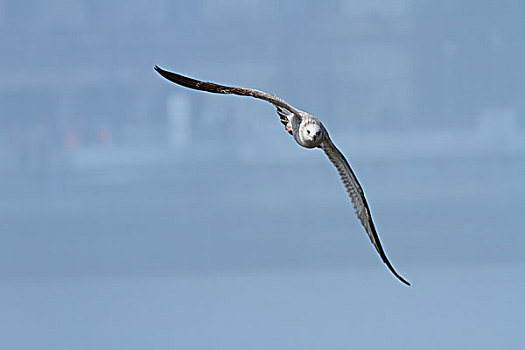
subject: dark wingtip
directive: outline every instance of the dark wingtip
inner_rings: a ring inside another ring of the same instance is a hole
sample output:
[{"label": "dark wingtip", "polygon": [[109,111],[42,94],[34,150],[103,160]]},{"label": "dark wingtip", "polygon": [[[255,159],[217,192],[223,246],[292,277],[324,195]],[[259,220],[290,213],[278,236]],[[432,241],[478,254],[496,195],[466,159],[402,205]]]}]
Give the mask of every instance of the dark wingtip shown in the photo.
[{"label": "dark wingtip", "polygon": [[385,263],[391,272],[403,283],[408,286],[411,286],[411,283],[406,280],[401,276],[395,270],[388,260],[386,260]]},{"label": "dark wingtip", "polygon": [[395,276],[403,283],[408,286],[411,286],[411,283],[406,280],[397,273],[398,272],[392,271]]},{"label": "dark wingtip", "polygon": [[189,88],[198,89],[198,87],[196,86],[199,81],[189,78],[173,72],[167,71],[163,69],[156,65],[155,64],[154,68],[156,72],[169,81],[170,81],[179,85],[184,86]]},{"label": "dark wingtip", "polygon": [[410,286],[411,286],[411,283],[402,278],[403,277],[398,276],[399,278],[405,285]]}]

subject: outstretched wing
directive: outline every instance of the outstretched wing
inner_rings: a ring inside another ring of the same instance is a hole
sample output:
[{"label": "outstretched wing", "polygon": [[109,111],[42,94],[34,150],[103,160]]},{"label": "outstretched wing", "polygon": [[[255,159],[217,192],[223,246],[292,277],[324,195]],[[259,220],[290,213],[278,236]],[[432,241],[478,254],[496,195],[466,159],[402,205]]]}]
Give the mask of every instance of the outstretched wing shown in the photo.
[{"label": "outstretched wing", "polygon": [[279,108],[286,110],[290,113],[300,116],[300,111],[293,107],[283,100],[275,96],[259,90],[247,88],[233,87],[225,86],[209,82],[205,82],[194,79],[175,73],[164,70],[156,65],[154,69],[162,76],[169,81],[188,88],[214,93],[223,94],[232,94],[244,96],[249,96],[267,101]]},{"label": "outstretched wing", "polygon": [[402,282],[410,286],[410,283],[397,273],[389,261],[384,251],[375,228],[371,215],[369,207],[363,192],[362,188],[344,155],[338,150],[327,135],[326,140],[322,143],[321,147],[337,170],[348,194],[352,200],[356,215],[365,229],[370,239],[383,261],[394,275]]}]

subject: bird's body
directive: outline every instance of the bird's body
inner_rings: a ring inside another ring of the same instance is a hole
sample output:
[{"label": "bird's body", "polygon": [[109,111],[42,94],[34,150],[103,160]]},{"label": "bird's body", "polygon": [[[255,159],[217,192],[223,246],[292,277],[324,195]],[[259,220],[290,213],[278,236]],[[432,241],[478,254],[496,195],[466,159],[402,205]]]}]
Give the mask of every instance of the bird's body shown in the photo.
[{"label": "bird's body", "polygon": [[321,148],[338,171],[345,188],[352,201],[356,215],[365,229],[370,239],[383,261],[394,275],[405,284],[410,285],[406,280],[397,273],[389,261],[381,244],[372,219],[370,210],[361,186],[344,155],[337,149],[331,140],[327,131],[321,122],[313,116],[290,105],[283,100],[277,97],[258,90],[253,89],[225,86],[209,82],[204,82],[166,71],[155,65],[155,70],[166,79],[175,83],[189,88],[213,93],[226,94],[234,94],[244,96],[249,96],[267,101],[274,105],[280,118],[286,129],[300,146],[308,149]]},{"label": "bird's body", "polygon": [[319,120],[311,115],[305,113],[301,118],[295,117],[293,114],[289,119],[292,130],[292,134],[296,142],[301,146],[305,148],[313,148],[320,147],[321,144],[328,135],[327,131]]}]

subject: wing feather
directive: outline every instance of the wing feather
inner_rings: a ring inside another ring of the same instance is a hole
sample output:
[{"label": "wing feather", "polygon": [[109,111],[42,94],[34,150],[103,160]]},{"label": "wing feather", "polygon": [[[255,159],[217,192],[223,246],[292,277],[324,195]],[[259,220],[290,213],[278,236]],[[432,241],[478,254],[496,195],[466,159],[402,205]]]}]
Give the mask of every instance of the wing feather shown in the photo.
[{"label": "wing feather", "polygon": [[301,112],[283,100],[273,95],[271,95],[265,92],[254,89],[237,87],[233,87],[221,85],[210,82],[201,81],[191,78],[172,72],[167,71],[155,65],[154,69],[162,76],[169,81],[188,88],[214,93],[223,94],[232,94],[244,96],[249,96],[267,101],[275,106],[286,110],[299,116]]},{"label": "wing feather", "polygon": [[382,246],[374,225],[369,207],[362,188],[348,162],[342,153],[335,146],[327,135],[326,140],[322,143],[321,147],[331,162],[336,168],[338,172],[346,190],[352,201],[356,215],[365,229],[372,243],[383,261],[394,275],[402,282],[410,286],[410,283],[398,274],[393,267],[387,257]]}]

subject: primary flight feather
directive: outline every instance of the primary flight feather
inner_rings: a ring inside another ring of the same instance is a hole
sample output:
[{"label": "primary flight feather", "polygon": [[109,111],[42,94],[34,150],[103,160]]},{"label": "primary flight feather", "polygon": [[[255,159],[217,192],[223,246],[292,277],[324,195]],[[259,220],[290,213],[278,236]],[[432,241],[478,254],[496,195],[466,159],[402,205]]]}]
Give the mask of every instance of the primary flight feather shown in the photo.
[{"label": "primary flight feather", "polygon": [[381,244],[372,219],[371,213],[362,188],[344,155],[338,150],[331,140],[327,131],[319,120],[310,114],[295,108],[280,98],[262,91],[248,88],[232,87],[197,80],[175,73],[167,71],[155,65],[155,70],[162,76],[172,82],[185,87],[212,93],[227,94],[234,94],[244,96],[249,96],[267,101],[275,106],[278,114],[287,131],[291,134],[299,145],[306,148],[321,148],[327,156],[330,161],[336,168],[347,192],[352,201],[356,215],[363,226],[371,241],[383,261],[394,275],[403,283],[410,286],[410,283],[397,273],[388,259]]}]

